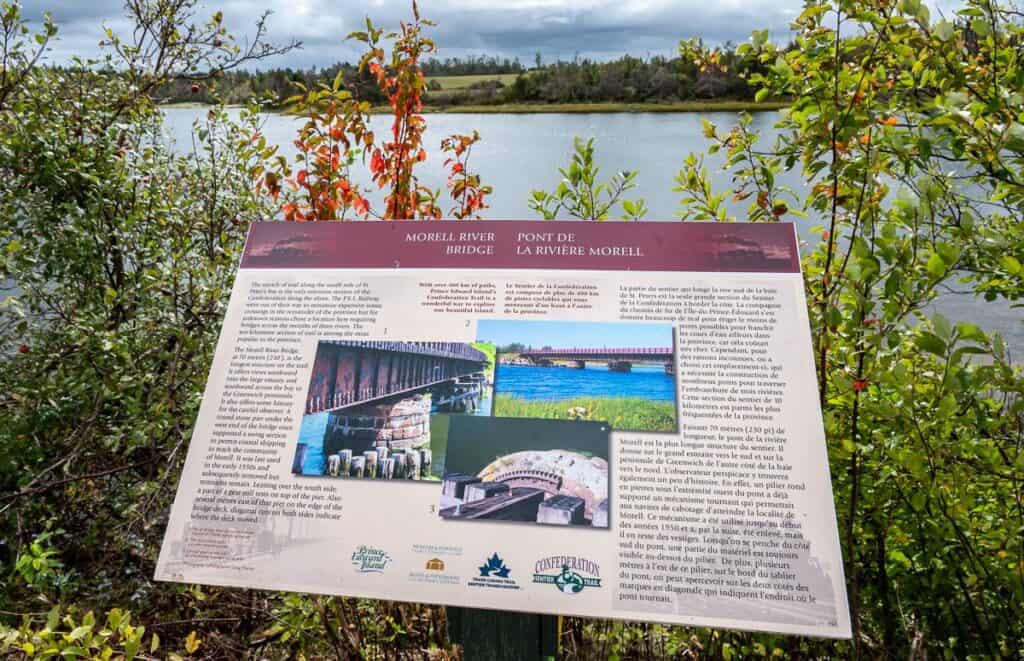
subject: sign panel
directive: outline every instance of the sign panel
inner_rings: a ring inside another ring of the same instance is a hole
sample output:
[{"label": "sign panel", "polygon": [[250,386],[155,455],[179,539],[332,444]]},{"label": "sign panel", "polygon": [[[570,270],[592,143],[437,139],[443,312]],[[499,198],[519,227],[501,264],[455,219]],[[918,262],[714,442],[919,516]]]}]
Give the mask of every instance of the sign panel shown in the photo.
[{"label": "sign panel", "polygon": [[262,224],[252,226],[233,290],[155,576],[167,580],[480,607],[849,638],[850,623],[795,231],[790,224],[496,222]]}]

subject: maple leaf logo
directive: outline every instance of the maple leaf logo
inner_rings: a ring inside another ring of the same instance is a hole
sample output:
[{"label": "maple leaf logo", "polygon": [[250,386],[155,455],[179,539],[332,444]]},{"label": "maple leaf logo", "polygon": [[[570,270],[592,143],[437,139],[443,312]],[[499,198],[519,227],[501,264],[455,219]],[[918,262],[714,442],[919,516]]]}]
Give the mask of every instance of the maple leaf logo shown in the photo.
[{"label": "maple leaf logo", "polygon": [[486,563],[478,568],[480,572],[480,577],[488,577],[493,576],[501,578],[509,578],[510,570],[496,552],[491,557],[487,559]]}]

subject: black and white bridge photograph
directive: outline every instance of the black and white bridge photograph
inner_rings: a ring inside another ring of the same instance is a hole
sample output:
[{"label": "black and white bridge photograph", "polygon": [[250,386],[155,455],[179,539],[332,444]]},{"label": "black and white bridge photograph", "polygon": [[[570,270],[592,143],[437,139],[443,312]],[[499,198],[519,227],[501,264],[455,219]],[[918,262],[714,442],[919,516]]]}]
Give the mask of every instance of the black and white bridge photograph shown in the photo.
[{"label": "black and white bridge photograph", "polygon": [[435,461],[435,453],[443,457],[448,415],[489,416],[494,349],[482,343],[324,340],[318,343],[307,391],[303,420],[295,450],[292,473],[302,475],[388,480],[439,481],[441,464]]}]

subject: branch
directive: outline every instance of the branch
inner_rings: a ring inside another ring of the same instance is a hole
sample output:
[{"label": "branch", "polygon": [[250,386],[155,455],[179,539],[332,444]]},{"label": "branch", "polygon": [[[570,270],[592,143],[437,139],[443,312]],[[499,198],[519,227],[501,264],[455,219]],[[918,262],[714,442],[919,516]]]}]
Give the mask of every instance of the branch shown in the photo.
[{"label": "branch", "polygon": [[32,488],[27,488],[15,493],[0,497],[0,501],[9,503],[0,512],[6,511],[14,502],[24,497],[36,495],[46,492],[54,488],[78,481],[103,477],[146,466],[155,462],[158,458],[154,458],[132,464],[66,478]]}]

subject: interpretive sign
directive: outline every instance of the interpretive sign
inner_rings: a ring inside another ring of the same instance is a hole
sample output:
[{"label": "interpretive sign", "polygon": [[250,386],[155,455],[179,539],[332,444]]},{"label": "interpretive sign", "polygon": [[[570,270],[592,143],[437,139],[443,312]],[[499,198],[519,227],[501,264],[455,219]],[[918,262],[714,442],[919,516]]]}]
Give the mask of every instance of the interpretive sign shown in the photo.
[{"label": "interpretive sign", "polygon": [[796,237],[791,224],[499,222],[253,224],[233,290],[157,568],[157,579],[512,610],[843,637],[850,637],[849,616]]}]

